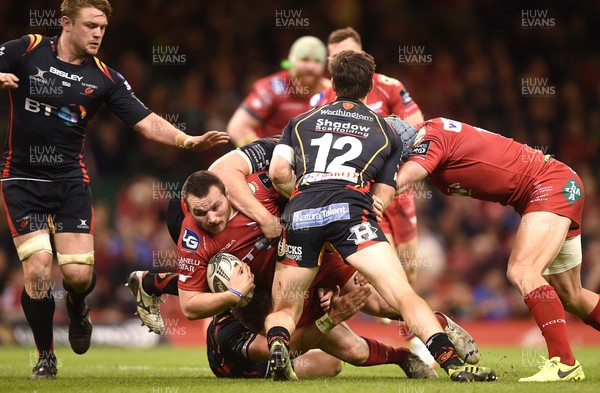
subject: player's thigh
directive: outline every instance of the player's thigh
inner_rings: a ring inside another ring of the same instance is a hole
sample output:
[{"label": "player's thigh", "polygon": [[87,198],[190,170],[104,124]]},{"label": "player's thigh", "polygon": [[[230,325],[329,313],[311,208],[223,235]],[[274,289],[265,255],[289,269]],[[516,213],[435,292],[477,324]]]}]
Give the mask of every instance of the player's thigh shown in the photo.
[{"label": "player's thigh", "polygon": [[342,364],[340,360],[318,349],[314,349],[302,355],[293,359],[294,370],[299,378],[333,377],[339,374],[342,369]]},{"label": "player's thigh", "polygon": [[416,236],[411,239],[405,242],[395,244],[396,251],[401,262],[405,270],[408,279],[411,284],[416,280],[417,274],[419,269],[420,261],[417,255],[417,240]]},{"label": "player's thigh", "polygon": [[380,242],[366,247],[347,257],[346,261],[363,275],[376,289],[385,300],[389,304],[392,298],[398,298],[408,292],[412,293],[406,274],[391,245],[386,242]]},{"label": "player's thigh", "polygon": [[296,313],[298,313],[297,317],[299,318],[304,300],[307,296],[307,292],[317,273],[318,267],[309,268],[287,265],[283,263],[277,263],[273,281],[272,294],[273,310],[280,310],[286,308],[292,309]]},{"label": "player's thigh", "polygon": [[541,275],[548,264],[556,258],[564,242],[571,223],[571,219],[549,212],[532,212],[524,215],[518,227],[512,252],[508,262],[509,274],[512,269],[519,273],[525,271],[534,274]]}]

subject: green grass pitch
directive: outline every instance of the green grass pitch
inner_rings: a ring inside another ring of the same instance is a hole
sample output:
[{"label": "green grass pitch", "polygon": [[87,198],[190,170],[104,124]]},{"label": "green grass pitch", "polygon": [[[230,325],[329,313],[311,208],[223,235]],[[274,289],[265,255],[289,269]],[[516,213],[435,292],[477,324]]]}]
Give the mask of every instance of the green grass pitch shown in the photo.
[{"label": "green grass pitch", "polygon": [[[600,392],[600,348],[576,348],[574,353],[585,369],[586,380],[581,382],[530,384],[517,383],[518,378],[531,375],[537,370],[535,362],[544,349],[494,348],[482,348],[482,365],[494,367],[500,378],[497,382],[461,384],[451,382],[445,374],[439,372],[440,378],[434,381],[408,380],[399,368],[392,365],[362,368],[345,365],[341,374],[334,378],[303,380],[297,383],[275,383],[268,380],[228,380],[215,378],[209,369],[204,348],[186,349],[162,346],[150,349],[108,348],[91,348],[87,354],[79,356],[71,352],[69,348],[58,348],[59,368],[57,379],[48,381],[28,381],[31,370],[30,361],[35,362],[35,354],[30,348],[0,347],[0,392],[111,392],[181,393],[186,392],[241,392],[245,393],[266,392],[342,392],[346,393],[361,392],[427,393],[442,392],[522,392],[533,393]],[[29,359],[33,352],[33,360]]]}]

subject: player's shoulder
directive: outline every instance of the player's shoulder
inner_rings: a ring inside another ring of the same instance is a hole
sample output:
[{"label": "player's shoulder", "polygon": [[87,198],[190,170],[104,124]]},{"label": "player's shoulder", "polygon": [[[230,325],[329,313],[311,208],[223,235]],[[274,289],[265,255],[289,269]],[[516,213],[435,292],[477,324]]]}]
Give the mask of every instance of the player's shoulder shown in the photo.
[{"label": "player's shoulder", "polygon": [[282,70],[257,80],[253,85],[254,90],[262,90],[267,91],[275,95],[280,95],[286,93],[286,86],[291,83],[291,74],[286,70]]},{"label": "player's shoulder", "polygon": [[179,243],[179,248],[182,252],[190,254],[201,254],[206,251],[212,245],[213,239],[204,231],[203,231],[195,221],[190,213],[187,213],[181,225],[181,233]]},{"label": "player's shoulder", "polygon": [[331,85],[331,81],[326,81],[328,82],[322,90],[311,97],[308,104],[312,107],[322,106],[323,105],[331,102],[335,100],[336,96]]},{"label": "player's shoulder", "polygon": [[398,79],[382,74],[378,73],[374,73],[373,78],[374,85],[386,88],[395,89],[401,89],[405,86]]},{"label": "player's shoulder", "polygon": [[18,45],[21,52],[21,56],[25,56],[41,48],[45,48],[50,47],[54,49],[55,47],[55,42],[53,38],[40,35],[41,34],[27,34],[14,41],[16,45]]},{"label": "player's shoulder", "polygon": [[104,78],[105,78],[113,84],[124,83],[130,91],[131,89],[124,77],[120,73],[113,69],[109,67],[99,58],[93,55],[90,60],[94,68],[101,73]]}]

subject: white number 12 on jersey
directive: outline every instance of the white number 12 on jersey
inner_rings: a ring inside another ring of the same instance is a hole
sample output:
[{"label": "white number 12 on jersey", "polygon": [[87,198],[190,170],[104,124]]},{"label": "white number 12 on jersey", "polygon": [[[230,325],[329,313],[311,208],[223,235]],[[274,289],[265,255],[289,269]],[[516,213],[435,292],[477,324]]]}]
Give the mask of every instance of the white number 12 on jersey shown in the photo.
[{"label": "white number 12 on jersey", "polygon": [[[314,168],[314,171],[319,172],[327,172],[329,173],[338,172],[354,173],[357,169],[343,164],[358,157],[362,151],[362,144],[357,138],[349,136],[344,136],[337,139],[332,146],[333,138],[333,134],[324,134],[322,137],[311,140],[311,146],[319,146]],[[350,149],[342,155],[336,157],[327,165],[329,154],[332,147],[335,150],[343,150],[346,145],[350,144]]]}]

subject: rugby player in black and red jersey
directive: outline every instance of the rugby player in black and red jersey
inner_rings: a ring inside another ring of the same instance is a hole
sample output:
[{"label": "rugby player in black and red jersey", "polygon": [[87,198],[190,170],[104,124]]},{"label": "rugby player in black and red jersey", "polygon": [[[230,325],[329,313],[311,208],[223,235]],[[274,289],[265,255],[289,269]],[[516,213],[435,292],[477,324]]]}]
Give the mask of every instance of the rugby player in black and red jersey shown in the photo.
[{"label": "rugby player in black and red jersey", "polygon": [[366,97],[373,86],[374,62],[371,56],[363,52],[343,51],[333,58],[329,65],[334,90],[338,98],[332,103],[314,109],[290,120],[274,152],[269,171],[274,186],[286,185],[295,180],[295,188],[282,216],[284,224],[282,236],[279,241],[278,261],[273,282],[273,310],[264,323],[270,350],[270,369],[275,380],[297,380],[288,356],[289,343],[303,308],[298,296],[305,291],[327,262],[322,259],[325,243],[331,244],[347,263],[354,267],[370,282],[385,301],[404,317],[408,325],[427,346],[431,354],[454,381],[489,381],[497,379],[494,371],[488,368],[464,365],[457,354],[455,346],[444,331],[426,302],[412,290],[396,254],[387,241],[377,221],[373,205],[377,198],[386,210],[394,194],[396,171],[404,149],[402,141],[385,120],[365,105]]},{"label": "rugby player in black and red jersey", "polygon": [[93,214],[90,180],[83,161],[83,148],[88,124],[103,102],[124,122],[148,139],[182,148],[203,150],[228,141],[227,135],[216,131],[193,137],[179,130],[152,112],[137,99],[123,76],[110,68],[96,57],[112,11],[109,0],[64,0],[61,5],[62,32],[53,38],[30,34],[0,45],[0,88],[8,90],[10,116],[1,172],[4,206],[18,255],[23,263],[25,287],[21,299],[24,312],[33,333],[40,359],[33,370],[32,379],[54,378],[57,371],[53,345],[52,322],[55,306],[50,284],[53,249],[50,240],[52,235],[59,265],[64,278],[69,319],[69,341],[75,353],[84,354],[90,346],[92,327],[85,298],[94,288]]}]

